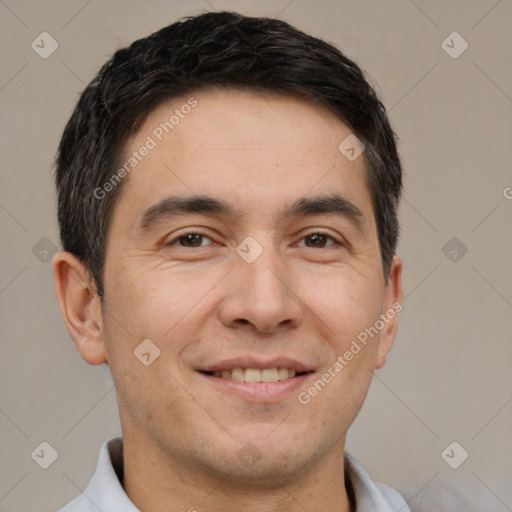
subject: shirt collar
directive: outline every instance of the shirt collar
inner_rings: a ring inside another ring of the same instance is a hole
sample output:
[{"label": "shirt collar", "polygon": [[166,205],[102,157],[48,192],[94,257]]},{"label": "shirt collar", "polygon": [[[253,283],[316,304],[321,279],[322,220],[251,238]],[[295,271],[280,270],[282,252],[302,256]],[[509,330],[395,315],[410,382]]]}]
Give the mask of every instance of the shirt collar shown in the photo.
[{"label": "shirt collar", "polygon": [[[121,437],[116,437],[105,441],[101,447],[95,472],[83,494],[78,498],[82,498],[85,505],[84,495],[88,502],[93,505],[90,509],[97,512],[97,510],[113,512],[141,512],[131,501],[122,487],[123,471],[123,446]],[[89,511],[84,505],[84,508],[71,508],[69,512],[76,512]]]},{"label": "shirt collar", "polygon": [[410,512],[408,505],[400,494],[395,489],[383,484],[373,482],[369,475],[353,456],[345,451],[345,462],[344,466],[345,472],[346,484],[351,486],[354,494],[356,505],[356,512]]}]

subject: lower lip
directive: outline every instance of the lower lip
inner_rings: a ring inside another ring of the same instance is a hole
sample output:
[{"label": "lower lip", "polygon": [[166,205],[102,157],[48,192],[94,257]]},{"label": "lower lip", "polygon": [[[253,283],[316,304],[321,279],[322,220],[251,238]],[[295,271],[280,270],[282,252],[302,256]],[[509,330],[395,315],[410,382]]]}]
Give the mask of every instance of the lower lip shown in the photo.
[{"label": "lower lip", "polygon": [[308,373],[284,380],[270,383],[251,383],[236,381],[232,379],[217,377],[198,372],[202,376],[206,378],[213,385],[225,393],[228,392],[236,395],[246,400],[251,401],[259,402],[277,400],[284,397],[297,390],[304,384],[304,382],[313,372]]}]

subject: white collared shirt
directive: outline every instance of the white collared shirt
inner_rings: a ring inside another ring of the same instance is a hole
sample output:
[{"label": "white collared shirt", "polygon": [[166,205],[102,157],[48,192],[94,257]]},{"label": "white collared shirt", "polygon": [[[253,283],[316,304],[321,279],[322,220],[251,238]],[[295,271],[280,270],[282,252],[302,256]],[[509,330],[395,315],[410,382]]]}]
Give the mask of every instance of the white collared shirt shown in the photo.
[{"label": "white collared shirt", "polygon": [[[84,492],[65,506],[58,512],[141,512],[138,508],[133,504],[123,489],[118,476],[123,474],[122,443],[122,438],[118,437],[104,442],[100,450],[96,470]],[[345,452],[345,468],[347,480],[353,489],[357,506],[355,512],[411,512],[405,501],[397,491],[386,485],[373,482],[367,473],[351,455]]]}]

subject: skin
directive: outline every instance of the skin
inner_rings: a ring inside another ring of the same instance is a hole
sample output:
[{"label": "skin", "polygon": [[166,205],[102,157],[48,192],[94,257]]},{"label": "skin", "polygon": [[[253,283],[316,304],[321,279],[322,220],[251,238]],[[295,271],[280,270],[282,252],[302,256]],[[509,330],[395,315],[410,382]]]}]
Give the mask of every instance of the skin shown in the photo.
[{"label": "skin", "polygon": [[[337,148],[352,131],[329,111],[297,97],[213,90],[192,94],[198,104],[135,168],[125,180],[111,219],[104,271],[105,298],[102,308],[86,266],[63,250],[53,257],[57,299],[66,325],[83,359],[91,364],[108,363],[115,381],[124,441],[125,491],[141,512],[197,510],[294,511],[352,510],[343,481],[343,455],[346,433],[364,401],[374,370],[383,366],[398,329],[396,315],[306,406],[298,401],[297,392],[306,390],[347,350],[358,335],[402,299],[401,259],[395,254],[385,283],[374,216],[362,156],[351,163]],[[221,391],[195,369],[227,358],[249,356],[264,358],[283,355],[309,363],[315,370],[298,389],[277,400],[252,401]],[[194,213],[163,218],[144,231],[138,228],[142,212],[166,197],[173,195],[207,194],[231,202],[240,212],[239,218]],[[329,214],[279,218],[286,205],[299,198],[336,192],[352,202],[365,216],[362,229],[345,217]],[[141,147],[157,125],[169,118],[189,97],[165,103],[154,110],[137,134],[126,145],[126,156]],[[264,250],[252,264],[244,261],[234,249],[248,236],[252,236]],[[132,352],[148,337],[160,350],[160,356],[147,367]],[[236,454],[248,443],[254,444],[261,458],[253,465],[244,464]],[[188,232],[206,235],[198,243],[170,242]],[[315,246],[308,235],[321,231],[332,237]]]}]

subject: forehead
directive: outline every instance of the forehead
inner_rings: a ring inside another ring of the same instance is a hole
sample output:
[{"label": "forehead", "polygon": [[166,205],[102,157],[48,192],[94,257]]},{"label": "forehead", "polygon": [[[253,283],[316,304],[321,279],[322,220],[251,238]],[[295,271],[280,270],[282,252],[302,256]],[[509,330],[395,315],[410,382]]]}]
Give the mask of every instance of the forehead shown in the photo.
[{"label": "forehead", "polygon": [[[144,142],[145,137],[150,135],[161,149],[171,150],[181,144],[194,147],[194,154],[210,151],[229,149],[229,153],[236,155],[236,150],[247,152],[258,152],[262,148],[266,149],[265,155],[273,154],[282,157],[293,146],[299,156],[319,145],[326,158],[339,156],[338,146],[340,137],[345,137],[352,132],[344,123],[325,107],[297,95],[292,95],[233,89],[211,89],[194,93],[164,103],[152,111],[141,128],[128,146],[132,147]],[[194,155],[182,153],[181,158]],[[294,155],[287,154],[290,159]]]},{"label": "forehead", "polygon": [[[351,133],[351,129],[326,108],[297,96],[262,93],[230,89],[201,91],[163,103],[150,114],[141,128],[126,144],[124,159],[137,158],[137,165],[127,174],[120,200],[129,196],[129,204],[139,211],[169,195],[181,194],[194,195],[208,194],[225,197],[233,203],[241,202],[249,209],[259,204],[258,215],[270,214],[273,202],[288,203],[311,192],[317,194],[331,193],[334,189],[353,200],[369,202],[363,156],[351,162],[339,151],[339,146]],[[246,202],[245,193],[250,193],[255,203]],[[261,211],[262,200],[268,204],[268,211]]]}]

